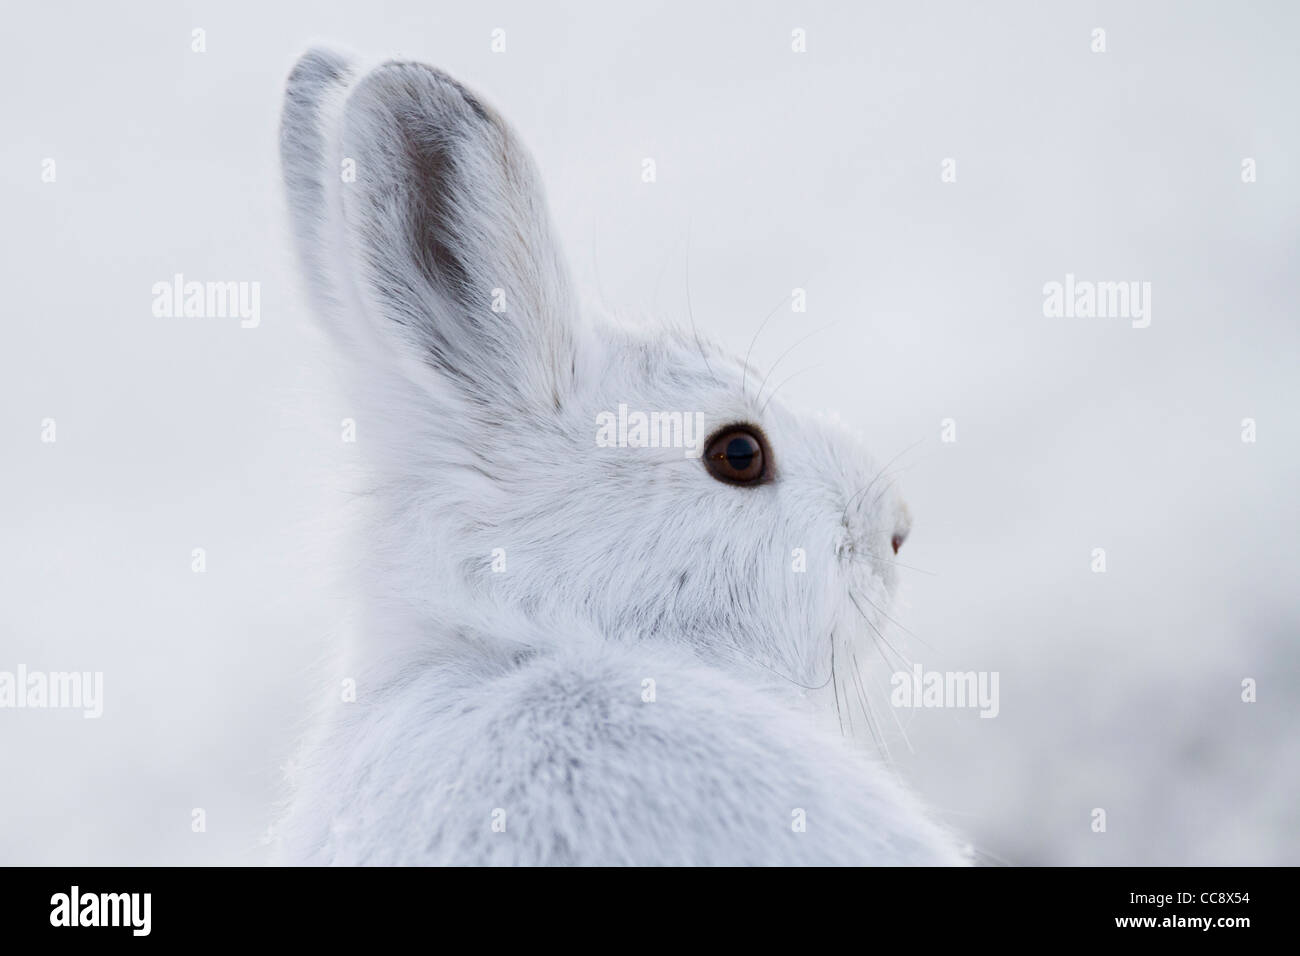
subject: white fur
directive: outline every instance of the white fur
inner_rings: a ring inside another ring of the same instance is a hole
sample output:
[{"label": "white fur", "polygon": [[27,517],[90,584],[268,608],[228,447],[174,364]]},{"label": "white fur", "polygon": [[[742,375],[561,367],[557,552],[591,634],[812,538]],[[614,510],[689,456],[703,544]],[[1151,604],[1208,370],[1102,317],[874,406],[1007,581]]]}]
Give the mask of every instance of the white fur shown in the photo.
[{"label": "white fur", "polygon": [[[347,673],[357,678],[358,699],[323,714],[296,764],[290,808],[276,829],[281,859],[309,863],[714,864],[945,864],[966,862],[963,850],[836,721],[854,701],[856,659],[869,652],[895,584],[889,541],[908,521],[891,484],[846,431],[757,396],[758,375],[710,344],[677,330],[632,327],[579,311],[530,158],[501,118],[446,75],[417,63],[387,63],[363,75],[337,54],[312,50],[291,73],[283,121],[282,158],[301,258],[317,311],[347,357],[374,478],[359,592],[365,600]],[[623,403],[634,409],[701,411],[705,434],[728,422],[756,422],[771,440],[776,480],[752,489],[721,484],[679,449],[597,448],[596,415]],[[791,571],[794,548],[806,549],[807,573]],[[507,312],[491,311],[492,289],[505,289]],[[343,159],[356,160],[356,182],[340,180]],[[495,548],[506,550],[505,574],[490,567]],[[807,831],[791,826],[802,810]]]}]

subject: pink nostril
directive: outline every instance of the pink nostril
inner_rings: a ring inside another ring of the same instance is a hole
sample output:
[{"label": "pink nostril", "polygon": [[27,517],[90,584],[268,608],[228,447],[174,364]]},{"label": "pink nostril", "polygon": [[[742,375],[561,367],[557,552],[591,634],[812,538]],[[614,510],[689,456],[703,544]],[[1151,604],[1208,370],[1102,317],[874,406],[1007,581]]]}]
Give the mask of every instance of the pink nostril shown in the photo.
[{"label": "pink nostril", "polygon": [[897,554],[900,548],[906,539],[906,535],[901,533],[895,533],[891,540],[892,547],[895,554]]}]

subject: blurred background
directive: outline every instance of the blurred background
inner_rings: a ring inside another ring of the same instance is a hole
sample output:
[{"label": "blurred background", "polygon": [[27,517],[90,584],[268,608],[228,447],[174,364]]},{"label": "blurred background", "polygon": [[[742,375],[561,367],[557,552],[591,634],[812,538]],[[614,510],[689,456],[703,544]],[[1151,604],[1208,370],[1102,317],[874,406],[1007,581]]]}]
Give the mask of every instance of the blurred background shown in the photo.
[{"label": "blurred background", "polygon": [[[276,136],[283,80],[299,52],[321,40],[368,57],[412,56],[447,69],[495,104],[534,149],[575,274],[594,300],[694,321],[742,355],[772,309],[752,354],[775,371],[785,400],[837,412],[862,430],[881,462],[894,458],[916,522],[905,551],[898,645],[928,669],[998,671],[1001,711],[897,711],[884,718],[889,760],[990,861],[1023,864],[1300,864],[1300,644],[1297,379],[1300,201],[1300,8],[1288,3],[636,3],[221,3],[22,5],[0,37],[5,344],[0,356],[0,669],[103,671],[104,717],[63,710],[0,710],[0,864],[260,863],[282,771],[319,684],[311,663],[335,630],[342,595],[323,573],[322,532],[345,518],[345,488],[359,448],[338,438],[348,402],[332,380],[294,268],[279,179]],[[189,279],[261,282],[261,321],[154,317],[152,285],[179,272]],[[1069,273],[1086,280],[1151,282],[1151,320],[1044,317],[1043,286]],[[796,287],[808,290],[805,314],[782,306]],[[889,674],[868,675],[884,714]],[[1094,807],[1107,811],[1106,832],[1092,831]],[[642,182],[643,159],[655,160],[657,182]],[[42,442],[43,420],[56,421],[57,442]],[[193,549],[205,549],[206,572],[192,572]]]}]

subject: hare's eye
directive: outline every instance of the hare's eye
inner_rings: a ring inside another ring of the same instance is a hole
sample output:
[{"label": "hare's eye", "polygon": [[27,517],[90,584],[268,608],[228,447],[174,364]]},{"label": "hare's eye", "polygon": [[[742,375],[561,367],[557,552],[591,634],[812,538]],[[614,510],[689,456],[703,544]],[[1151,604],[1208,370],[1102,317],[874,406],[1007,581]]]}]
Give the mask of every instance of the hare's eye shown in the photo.
[{"label": "hare's eye", "polygon": [[761,483],[769,477],[769,464],[765,443],[760,432],[746,425],[729,425],[714,433],[705,446],[704,461],[711,475],[720,481],[740,485],[755,485]]}]

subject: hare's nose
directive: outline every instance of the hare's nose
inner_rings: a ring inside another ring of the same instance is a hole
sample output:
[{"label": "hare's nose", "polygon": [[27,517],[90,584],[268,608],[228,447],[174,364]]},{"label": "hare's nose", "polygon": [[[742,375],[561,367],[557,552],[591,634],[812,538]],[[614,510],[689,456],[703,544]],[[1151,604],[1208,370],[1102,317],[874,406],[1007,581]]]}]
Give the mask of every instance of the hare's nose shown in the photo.
[{"label": "hare's nose", "polygon": [[910,511],[905,502],[899,500],[895,531],[892,536],[891,541],[893,551],[896,555],[907,538],[912,526],[912,521]]},{"label": "hare's nose", "polygon": [[900,498],[898,502],[898,513],[894,518],[894,530],[893,537],[889,539],[889,544],[893,544],[894,554],[898,554],[898,549],[902,548],[902,542],[907,541],[907,532],[911,532],[911,509],[907,508],[907,503]]}]

